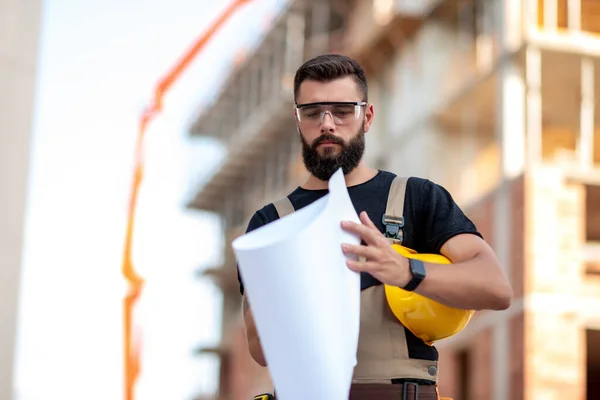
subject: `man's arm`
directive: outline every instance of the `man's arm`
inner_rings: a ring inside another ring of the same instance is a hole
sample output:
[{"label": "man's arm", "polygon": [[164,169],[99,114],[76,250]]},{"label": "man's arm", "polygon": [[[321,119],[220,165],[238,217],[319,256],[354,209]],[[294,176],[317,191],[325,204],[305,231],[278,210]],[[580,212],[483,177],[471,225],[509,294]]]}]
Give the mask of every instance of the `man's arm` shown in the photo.
[{"label": "man's arm", "polygon": [[266,367],[267,365],[259,338],[254,320],[247,298],[246,294],[244,294],[243,297],[242,309],[246,331],[246,335],[250,354],[255,361],[261,366]]},{"label": "man's arm", "polygon": [[490,246],[481,237],[470,234],[461,234],[450,239],[441,247],[441,253],[452,262],[452,266],[441,264],[425,263],[426,277],[416,290],[417,293],[451,307],[478,310],[486,309],[493,310],[504,310],[510,306],[512,298],[512,288],[500,265],[499,261]]},{"label": "man's arm", "polygon": [[[261,366],[266,367],[267,365],[259,338],[252,312],[248,301],[239,269],[238,270],[238,279],[240,286],[240,292],[242,295],[242,311],[245,325],[246,335],[249,351],[253,359]],[[275,208],[271,203],[262,209],[256,212],[249,221],[246,233],[250,232],[263,226],[278,218],[277,212]]]},{"label": "man's arm", "polygon": [[[484,309],[501,310],[509,308],[512,297],[512,289],[491,247],[485,242],[473,223],[463,212],[446,189],[426,179],[412,179],[407,187],[407,196],[415,208],[413,220],[416,229],[414,235],[421,239],[420,253],[441,253],[451,261],[453,265],[425,263],[426,277],[417,288],[416,292],[441,303],[456,308],[480,310]],[[393,250],[385,238],[365,213],[361,213],[361,224],[350,224],[352,231],[359,234],[368,246],[351,247],[344,251],[365,257],[367,262],[361,265],[349,259],[349,266],[354,270],[369,272],[385,284],[403,287],[412,279],[408,260]]]},{"label": "man's arm", "polygon": [[501,310],[509,308],[512,297],[512,288],[493,250],[478,231],[473,223],[463,212],[446,189],[428,180],[424,180],[420,188],[419,219],[425,223],[420,226],[423,237],[428,237],[428,246],[433,252],[442,254],[452,262],[452,267],[426,262],[426,278],[416,290],[419,293],[451,307],[480,310],[484,309]]},{"label": "man's arm", "polygon": [[[459,234],[446,241],[441,248],[441,253],[451,261],[453,265],[429,263],[425,263],[426,277],[416,289],[417,293],[454,308],[477,310],[487,309],[494,310],[502,310],[509,307],[512,299],[512,289],[493,251],[481,237],[471,234]],[[365,211],[360,214],[361,225],[347,220],[342,222],[343,228],[360,236],[368,245],[355,245],[343,244],[342,249],[347,254],[352,254],[366,258],[365,263],[348,259],[347,263],[351,270],[368,272],[385,284],[403,287],[412,279],[408,260],[391,247],[388,241],[369,218]]]}]

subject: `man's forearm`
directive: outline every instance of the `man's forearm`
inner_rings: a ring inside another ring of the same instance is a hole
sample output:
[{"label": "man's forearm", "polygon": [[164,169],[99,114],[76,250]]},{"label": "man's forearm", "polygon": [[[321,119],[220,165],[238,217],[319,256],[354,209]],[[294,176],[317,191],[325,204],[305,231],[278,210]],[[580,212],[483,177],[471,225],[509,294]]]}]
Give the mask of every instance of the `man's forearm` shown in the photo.
[{"label": "man's forearm", "polygon": [[244,295],[243,298],[242,309],[246,331],[246,334],[249,351],[253,359],[261,366],[266,367],[267,365],[263,350],[259,339],[258,334],[251,310],[246,295]]},{"label": "man's forearm", "polygon": [[498,268],[490,268],[491,263],[498,263],[495,259],[484,254],[465,261],[450,265],[430,263],[425,263],[426,277],[416,290],[419,294],[451,307],[476,310],[488,309],[493,310],[504,310],[510,306],[512,295],[512,290],[504,275],[498,272]]}]

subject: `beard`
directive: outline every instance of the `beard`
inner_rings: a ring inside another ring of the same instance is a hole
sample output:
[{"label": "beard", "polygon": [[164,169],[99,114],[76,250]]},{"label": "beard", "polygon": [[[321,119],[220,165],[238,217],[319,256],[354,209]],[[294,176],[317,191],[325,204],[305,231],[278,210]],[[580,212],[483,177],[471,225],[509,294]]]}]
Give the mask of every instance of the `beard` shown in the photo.
[{"label": "beard", "polygon": [[[310,174],[323,181],[328,181],[335,172],[341,167],[345,176],[358,166],[363,156],[365,149],[365,133],[363,125],[358,132],[347,143],[342,139],[336,136],[329,134],[324,134],[317,138],[310,144],[306,141],[300,130],[299,131],[302,143],[302,153],[304,165]],[[339,145],[342,149],[329,148],[325,148],[320,155],[316,146],[326,141]]]}]

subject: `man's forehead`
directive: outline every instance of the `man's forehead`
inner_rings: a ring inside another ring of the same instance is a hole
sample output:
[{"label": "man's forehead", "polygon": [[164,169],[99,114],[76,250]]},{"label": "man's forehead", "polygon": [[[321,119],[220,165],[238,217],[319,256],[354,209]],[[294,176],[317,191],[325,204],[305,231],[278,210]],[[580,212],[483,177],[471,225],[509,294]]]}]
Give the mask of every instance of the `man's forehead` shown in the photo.
[{"label": "man's forehead", "polygon": [[351,102],[360,101],[362,96],[358,85],[355,80],[350,76],[345,77],[326,82],[311,80],[305,80],[300,86],[296,102],[302,104],[320,102],[338,102],[347,101]]}]

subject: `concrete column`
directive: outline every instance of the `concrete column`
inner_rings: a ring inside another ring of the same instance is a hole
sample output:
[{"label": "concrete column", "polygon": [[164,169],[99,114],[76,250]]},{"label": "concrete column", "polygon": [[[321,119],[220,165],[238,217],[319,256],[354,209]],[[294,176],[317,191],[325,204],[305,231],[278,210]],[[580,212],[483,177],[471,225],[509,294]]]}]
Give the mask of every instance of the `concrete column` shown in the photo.
[{"label": "concrete column", "polygon": [[300,11],[294,11],[289,16],[286,22],[286,28],[284,60],[283,85],[284,92],[281,94],[286,98],[292,95],[294,75],[296,70],[304,61],[305,18]]},{"label": "concrete column", "polygon": [[13,391],[16,333],[18,318],[18,304],[24,234],[24,220],[30,159],[31,135],[34,105],[34,100],[41,7],[38,0],[19,1],[0,0],[0,89],[0,169],[0,248],[0,399],[13,399]]},{"label": "concrete column", "polygon": [[527,160],[528,166],[536,165],[542,161],[542,109],[541,86],[541,53],[539,49],[529,46],[526,51],[526,83],[527,89],[526,102],[527,124]]},{"label": "concrete column", "polygon": [[538,16],[539,12],[538,7],[538,0],[525,0],[525,13],[524,18],[525,32],[528,32],[534,29],[538,29]]},{"label": "concrete column", "polygon": [[544,29],[549,30],[556,30],[558,26],[558,0],[543,0]]},{"label": "concrete column", "polygon": [[281,97],[281,84],[283,65],[284,44],[283,40],[286,31],[285,26],[278,26],[274,28],[275,32],[268,51],[271,64],[270,69],[270,77],[271,81],[270,83],[271,99],[275,99],[273,101],[279,102]]},{"label": "concrete column", "polygon": [[320,1],[311,3],[312,12],[311,19],[312,27],[310,41],[310,56],[314,56],[328,51],[329,43],[329,38],[328,34],[331,14],[331,5],[329,1]]},{"label": "concrete column", "polygon": [[251,81],[250,86],[250,95],[251,103],[254,108],[259,108],[261,104],[260,89],[260,72],[258,64],[258,60],[255,59],[251,61],[250,68]]},{"label": "concrete column", "polygon": [[249,76],[250,72],[245,68],[240,71],[237,84],[238,87],[237,98],[235,105],[237,109],[236,111],[238,114],[238,123],[235,128],[235,134],[239,133],[248,116],[252,111],[252,104],[249,103],[249,93],[250,85]]},{"label": "concrete column", "polygon": [[[267,51],[270,49],[264,50],[260,58],[259,63],[259,69],[261,70],[260,87],[260,96],[261,100],[260,102],[261,106],[269,104],[270,100],[272,80],[271,75],[272,71],[271,54]],[[265,46],[270,46],[270,44]]]},{"label": "concrete column", "polygon": [[567,0],[567,9],[568,27],[569,31],[575,31],[577,32],[581,30],[581,0]]},{"label": "concrete column", "polygon": [[461,133],[460,138],[460,151],[459,156],[454,159],[456,171],[461,171],[459,185],[460,189],[455,196],[460,199],[461,203],[470,203],[474,192],[473,188],[477,186],[477,175],[478,171],[474,168],[465,168],[465,160],[473,160],[477,152],[477,138],[478,134],[477,129],[478,118],[474,102],[472,99],[467,106],[462,109],[461,122],[460,129]]},{"label": "concrete column", "polygon": [[577,147],[579,162],[583,169],[592,169],[594,160],[594,132],[595,118],[594,113],[595,103],[594,94],[595,90],[594,79],[594,63],[592,59],[584,57],[581,64],[581,88],[580,123],[580,133]]},{"label": "concrete column", "polygon": [[[511,180],[524,173],[525,167],[525,79],[517,60],[509,59],[501,65],[498,72],[497,125],[497,139],[501,147],[500,167],[501,171],[501,179],[494,203],[494,240],[492,244],[509,280],[510,278],[511,246],[513,201]],[[494,328],[492,350],[492,371],[493,381],[492,399],[497,400],[509,400],[511,389],[511,383],[508,357],[510,346],[509,326],[510,320],[499,324]],[[497,2],[496,14],[499,24],[502,47],[505,52],[513,51],[519,46],[521,39],[515,32],[514,26],[522,23],[522,4],[520,0],[508,0],[503,2]]]}]

